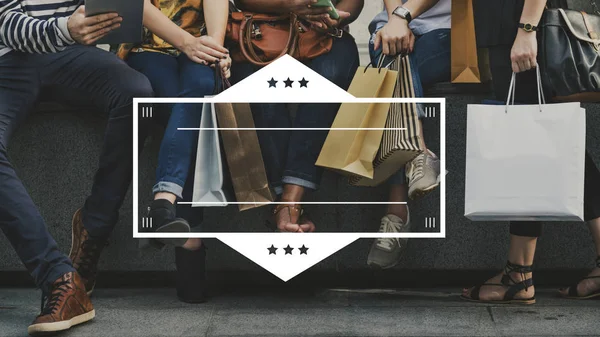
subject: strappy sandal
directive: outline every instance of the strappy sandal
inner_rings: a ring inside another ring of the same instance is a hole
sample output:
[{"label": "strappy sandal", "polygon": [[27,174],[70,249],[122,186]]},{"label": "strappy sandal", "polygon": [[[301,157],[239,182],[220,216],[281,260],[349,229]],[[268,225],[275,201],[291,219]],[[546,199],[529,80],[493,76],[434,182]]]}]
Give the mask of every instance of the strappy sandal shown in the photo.
[{"label": "strappy sandal", "polygon": [[[590,299],[600,297],[600,289],[592,293],[585,296],[580,296],[577,289],[579,284],[583,281],[589,279],[600,279],[600,276],[587,276],[589,277],[585,277],[575,284],[569,287],[569,290],[567,295],[560,294],[564,297],[564,298],[582,300]],[[596,267],[600,269],[600,256],[598,256],[596,260]]]},{"label": "strappy sandal", "polygon": [[[510,275],[512,273],[521,273],[523,279],[525,274],[532,272],[532,266],[523,266],[514,264],[508,261],[504,269],[504,274],[501,280],[501,283],[484,283],[473,288],[469,296],[461,295],[461,299],[474,302],[500,304],[523,304],[527,305],[534,304],[536,301],[535,296],[527,299],[514,299],[515,295],[521,291],[526,290],[533,285],[533,279],[531,278],[518,282],[513,279]],[[502,300],[481,300],[479,296],[482,286],[492,286],[509,287]]]}]

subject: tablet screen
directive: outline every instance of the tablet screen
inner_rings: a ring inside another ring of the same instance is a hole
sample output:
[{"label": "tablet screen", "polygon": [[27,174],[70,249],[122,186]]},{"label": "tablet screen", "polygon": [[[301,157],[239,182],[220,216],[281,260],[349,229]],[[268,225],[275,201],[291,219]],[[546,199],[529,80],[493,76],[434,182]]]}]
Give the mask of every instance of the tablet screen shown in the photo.
[{"label": "tablet screen", "polygon": [[112,12],[117,12],[123,19],[119,28],[111,32],[106,36],[98,41],[97,44],[110,44],[133,43],[137,43],[142,41],[143,31],[143,14],[144,0],[85,0],[86,17]]}]

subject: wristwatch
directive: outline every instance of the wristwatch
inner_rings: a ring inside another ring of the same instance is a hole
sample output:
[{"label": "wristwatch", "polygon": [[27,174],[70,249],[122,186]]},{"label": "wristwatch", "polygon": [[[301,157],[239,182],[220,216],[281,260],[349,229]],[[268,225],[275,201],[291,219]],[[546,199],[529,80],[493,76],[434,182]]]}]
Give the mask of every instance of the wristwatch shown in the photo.
[{"label": "wristwatch", "polygon": [[527,32],[529,32],[538,31],[538,27],[528,23],[519,23],[518,28],[520,28]]},{"label": "wristwatch", "polygon": [[407,9],[401,6],[399,6],[391,13],[401,18],[406,20],[409,24],[412,20],[411,12]]}]

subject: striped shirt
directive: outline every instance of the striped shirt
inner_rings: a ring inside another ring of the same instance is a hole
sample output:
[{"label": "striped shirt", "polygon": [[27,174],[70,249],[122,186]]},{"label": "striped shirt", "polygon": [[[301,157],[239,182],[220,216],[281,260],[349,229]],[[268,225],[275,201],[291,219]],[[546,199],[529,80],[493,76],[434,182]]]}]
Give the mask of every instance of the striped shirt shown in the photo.
[{"label": "striped shirt", "polygon": [[0,57],[13,50],[28,53],[52,53],[60,51],[76,42],[71,38],[67,26],[68,17],[83,3],[83,0],[0,0]]}]

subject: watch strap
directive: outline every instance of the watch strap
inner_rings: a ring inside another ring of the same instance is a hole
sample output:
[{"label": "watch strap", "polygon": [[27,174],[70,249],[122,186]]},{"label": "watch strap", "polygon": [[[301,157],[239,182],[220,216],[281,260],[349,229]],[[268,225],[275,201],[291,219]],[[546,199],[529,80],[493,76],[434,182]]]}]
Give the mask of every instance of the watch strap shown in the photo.
[{"label": "watch strap", "polygon": [[519,23],[518,26],[518,28],[522,29],[527,32],[539,31],[539,27],[533,25],[528,23]]}]

